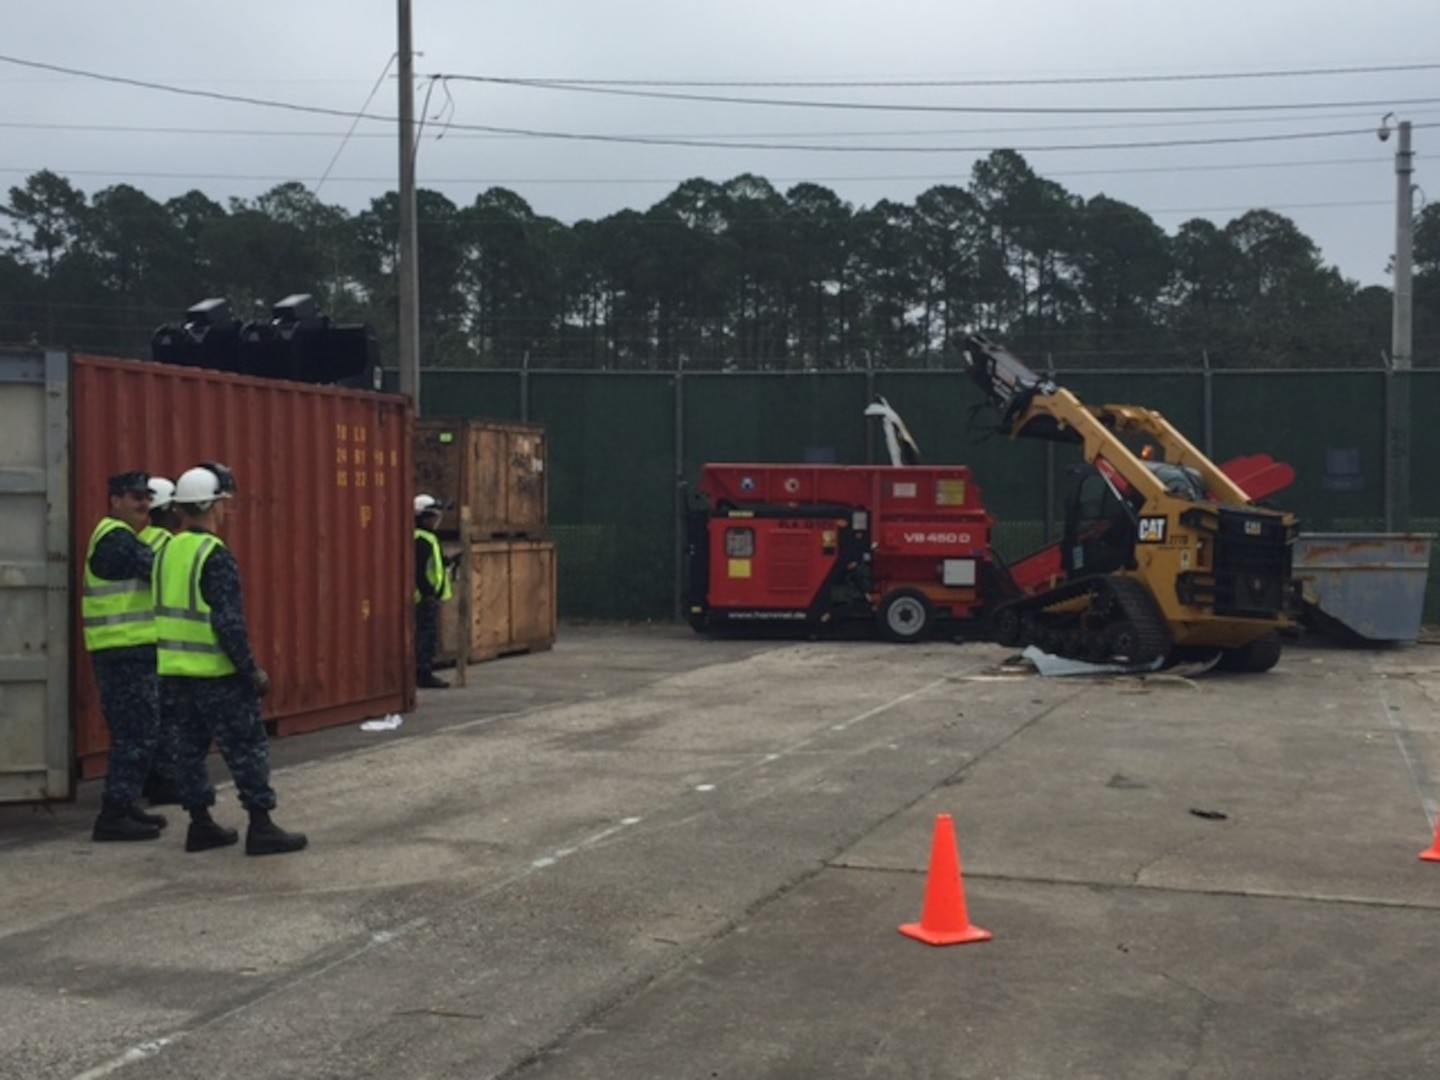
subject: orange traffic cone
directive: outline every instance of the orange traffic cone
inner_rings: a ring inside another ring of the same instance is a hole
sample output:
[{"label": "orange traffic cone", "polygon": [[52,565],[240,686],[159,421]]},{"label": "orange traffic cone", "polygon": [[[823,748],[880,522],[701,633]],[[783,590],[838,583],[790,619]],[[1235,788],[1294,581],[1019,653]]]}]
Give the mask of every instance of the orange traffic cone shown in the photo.
[{"label": "orange traffic cone", "polygon": [[901,934],[932,945],[944,945],[992,940],[992,933],[970,924],[965,901],[958,848],[951,815],[943,814],[938,816],[933,840],[924,907],[920,922],[899,926]]},{"label": "orange traffic cone", "polygon": [[1434,839],[1430,848],[1420,853],[1419,859],[1426,861],[1440,862],[1440,816],[1437,816],[1436,831]]}]

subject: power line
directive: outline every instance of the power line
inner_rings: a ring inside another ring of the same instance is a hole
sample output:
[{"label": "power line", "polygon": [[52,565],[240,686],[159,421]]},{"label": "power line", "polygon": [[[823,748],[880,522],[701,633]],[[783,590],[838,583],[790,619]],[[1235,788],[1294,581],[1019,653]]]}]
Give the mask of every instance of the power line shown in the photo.
[{"label": "power line", "polygon": [[1180,208],[1164,208],[1146,209],[1142,212],[1148,215],[1169,214],[1244,213],[1256,210],[1291,210],[1345,208],[1387,206],[1391,205],[1389,200],[1342,200],[1281,204],[1268,204],[1262,207],[1250,206],[1219,206]]},{"label": "power line", "polygon": [[[1372,158],[1297,160],[1258,163],[1215,163],[1168,167],[1162,166],[1046,171],[1045,177],[1103,176],[1121,177],[1132,175],[1212,172],[1359,165],[1374,167],[1377,161]],[[505,177],[450,175],[426,177],[428,184],[479,185],[546,185],[571,186],[631,184],[678,185],[692,177]],[[181,180],[216,180],[279,183],[295,182],[294,175],[272,174],[205,173],[144,170],[80,170],[65,170],[65,175]],[[950,182],[956,180],[953,173],[918,174],[763,176],[771,184],[789,183]],[[333,183],[394,183],[394,176],[331,176]],[[8,166],[0,166],[0,173],[31,175],[45,169]]]},{"label": "power line", "polygon": [[[989,154],[1000,148],[1023,154],[1163,149],[1286,142],[1327,138],[1373,135],[1374,126],[1319,131],[1274,133],[1248,136],[1222,136],[1188,139],[1142,140],[1098,143],[1055,143],[1023,144],[1003,142],[980,145],[929,145],[925,146],[813,144],[804,145],[779,142],[729,141],[704,139],[652,138],[521,129],[505,129],[447,123],[447,129],[502,131],[536,138],[614,144],[753,151],[838,154]],[[1440,127],[1440,123],[1413,124],[1415,130]]]},{"label": "power line", "polygon": [[[543,130],[447,122],[446,131],[476,131],[569,141],[736,150],[813,152],[822,153],[988,153],[996,149],[995,145],[898,147],[892,146],[800,145],[780,143],[694,139],[652,138]],[[365,119],[394,124],[395,118],[210,91],[197,90],[0,55],[0,62],[54,71],[95,80],[208,99],[313,114]],[[1087,144],[1021,145],[1006,147],[1020,153],[1127,150],[1191,147],[1335,137],[1369,134],[1372,128],[1284,133],[1270,135]],[[1390,108],[1407,105],[1440,103],[1439,98],[1377,102],[1374,107]],[[1313,104],[1305,107],[1359,107],[1357,102],[1347,106]],[[763,103],[754,99],[735,99],[751,104]],[[1092,112],[1134,111],[1138,110],[1088,110]],[[1416,124],[1416,128],[1440,125]]]},{"label": "power line", "polygon": [[[544,76],[516,76],[517,80],[559,85],[694,88],[794,88],[821,89],[958,88],[1094,85],[1117,85],[1155,83],[1219,82],[1422,72],[1440,69],[1440,63],[1408,63],[1286,69],[1061,76],[1043,76],[955,79],[765,79],[615,79]],[[172,86],[224,85],[336,85],[360,82],[352,77],[293,77],[181,79]],[[32,61],[28,66],[64,74],[73,72]],[[38,82],[34,79],[0,77],[0,82]]]},{"label": "power line", "polygon": [[102,73],[0,54],[0,61],[23,67],[50,71],[76,77],[199,98],[300,112],[349,118],[357,117],[395,123],[395,117],[381,117],[320,106],[309,106],[249,96],[209,91]]},{"label": "power line", "polygon": [[356,115],[323,173],[312,190],[312,195],[317,195],[354,134],[366,109],[383,83],[398,55],[392,53],[371,89],[360,110]]},{"label": "power line", "polygon": [[591,94],[697,103],[831,110],[990,115],[1165,115],[1211,113],[1291,112],[1319,109],[1396,108],[1440,102],[1440,98],[1388,99],[1365,101],[1169,106],[1150,105],[1102,106],[1026,106],[936,105],[833,101],[811,101],[788,98],[763,98],[681,93],[569,82],[550,82],[494,76],[474,76],[440,73],[433,78],[456,81]]},{"label": "power line", "polygon": [[[624,133],[616,136],[654,139],[696,137],[715,139],[774,138],[833,138],[908,137],[981,134],[992,135],[1060,131],[1094,131],[1124,129],[1251,125],[1275,123],[1274,118],[1246,116],[1222,118],[1168,118],[1163,120],[1089,124],[1035,125],[971,128],[911,129],[900,131],[866,131],[789,132],[785,131],[749,132]],[[0,129],[78,132],[101,132],[224,137],[330,138],[341,133],[333,130],[211,128],[58,122],[0,121]],[[1307,116],[1310,121],[1333,120],[1369,120],[1373,114],[1357,111]],[[451,135],[447,128],[447,139],[512,139],[517,136],[480,131],[462,131]],[[353,123],[346,138],[394,141],[393,131],[358,131]],[[1410,110],[1410,118],[1438,115],[1440,110]]]},{"label": "power line", "polygon": [[684,80],[515,77],[515,81],[574,86],[755,88],[958,88],[1101,84],[1119,84],[1220,81],[1427,71],[1440,69],[1440,63],[1414,63],[1406,64],[1226,72],[976,79],[887,80]]},{"label": "power line", "polygon": [[1137,166],[1121,168],[1062,170],[1047,171],[1046,176],[1115,176],[1224,171],[1241,171],[1253,169],[1292,169],[1306,167],[1329,167],[1345,165],[1362,165],[1373,168],[1376,164],[1375,157],[1357,157],[1351,158],[1317,159],[1296,159],[1267,162],[1229,163],[1208,163],[1174,166]]},{"label": "power line", "polygon": [[[116,172],[112,170],[73,170],[69,174],[111,177],[119,175],[142,179],[224,180],[269,183],[294,182],[293,177],[258,175],[173,173],[167,172]],[[1338,209],[1391,205],[1387,200],[1335,200],[1329,201],[1290,203],[1268,203],[1262,208],[1276,211],[1314,209]],[[1207,206],[1199,207],[1136,208],[1149,215],[1168,214],[1242,213],[1258,209],[1254,206]],[[499,185],[499,181],[470,178],[448,178],[431,182],[467,185]],[[1015,215],[1020,218],[1040,220],[1065,216],[1065,211],[1043,212]],[[374,183],[388,182],[394,178],[335,178],[336,182]],[[642,221],[636,224],[670,226],[670,222]],[[25,171],[16,168],[0,167],[0,173]],[[674,181],[650,181],[656,183],[678,183]],[[617,183],[632,183],[637,181],[611,181]],[[811,178],[800,182],[820,182]],[[736,218],[731,222],[752,219]],[[955,179],[941,176],[940,180]]]}]

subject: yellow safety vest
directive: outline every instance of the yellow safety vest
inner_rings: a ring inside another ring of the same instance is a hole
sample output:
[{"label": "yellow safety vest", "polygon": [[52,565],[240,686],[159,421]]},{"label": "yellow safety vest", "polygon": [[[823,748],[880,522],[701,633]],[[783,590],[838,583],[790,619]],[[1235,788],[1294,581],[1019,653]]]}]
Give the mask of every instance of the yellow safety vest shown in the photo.
[{"label": "yellow safety vest", "polygon": [[[415,539],[424,540],[430,545],[431,555],[428,561],[428,579],[437,591],[441,602],[449,601],[453,595],[453,590],[449,575],[446,570],[439,540],[431,531],[416,528],[414,534]],[[417,588],[414,592],[414,603],[419,604],[423,598],[421,593]]]},{"label": "yellow safety vest", "polygon": [[157,634],[150,585],[137,578],[114,581],[98,577],[91,569],[91,560],[100,541],[114,530],[121,529],[136,535],[126,523],[107,516],[101,520],[92,534],[84,565],[84,591],[82,599],[82,618],[85,647],[91,652],[156,644]]},{"label": "yellow safety vest", "polygon": [[205,563],[214,552],[225,546],[219,538],[208,533],[186,532],[173,537],[157,556],[153,577],[155,620],[158,633],[157,668],[160,676],[203,678],[219,678],[237,672],[234,664],[221,647],[211,622],[211,608],[201,593],[200,580]]},{"label": "yellow safety vest", "polygon": [[173,533],[163,527],[151,524],[138,534],[141,541],[158,553],[166,546],[173,537]]}]

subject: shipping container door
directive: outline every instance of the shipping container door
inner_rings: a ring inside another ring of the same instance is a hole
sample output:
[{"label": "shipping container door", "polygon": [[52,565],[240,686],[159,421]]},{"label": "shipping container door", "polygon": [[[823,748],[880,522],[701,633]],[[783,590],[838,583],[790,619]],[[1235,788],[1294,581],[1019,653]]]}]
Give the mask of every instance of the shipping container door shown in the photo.
[{"label": "shipping container door", "polygon": [[68,447],[69,401],[68,357],[62,352],[0,352],[0,803],[69,798],[72,792],[68,680],[69,451]]}]

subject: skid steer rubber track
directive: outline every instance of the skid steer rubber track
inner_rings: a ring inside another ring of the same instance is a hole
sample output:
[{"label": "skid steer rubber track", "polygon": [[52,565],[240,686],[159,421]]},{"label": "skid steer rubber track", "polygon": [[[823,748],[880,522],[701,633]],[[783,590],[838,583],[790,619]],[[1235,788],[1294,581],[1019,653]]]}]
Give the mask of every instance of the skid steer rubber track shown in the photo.
[{"label": "skid steer rubber track", "polygon": [[996,611],[996,624],[1001,645],[1035,646],[1050,654],[1092,663],[1152,664],[1168,655],[1172,647],[1163,616],[1141,582],[1118,576],[1101,576],[1070,582],[1043,593],[1013,601]]},{"label": "skid steer rubber track", "polygon": [[[1124,659],[1133,664],[1149,664],[1167,657],[1171,649],[1170,638],[1161,612],[1146,588],[1139,582],[1130,578],[1113,577],[1101,579],[1118,605],[1121,621],[1111,623],[1108,630],[1102,630],[1110,639],[1112,659]],[[1122,657],[1120,649],[1115,647],[1123,625],[1128,627],[1133,646],[1128,657]]]}]

